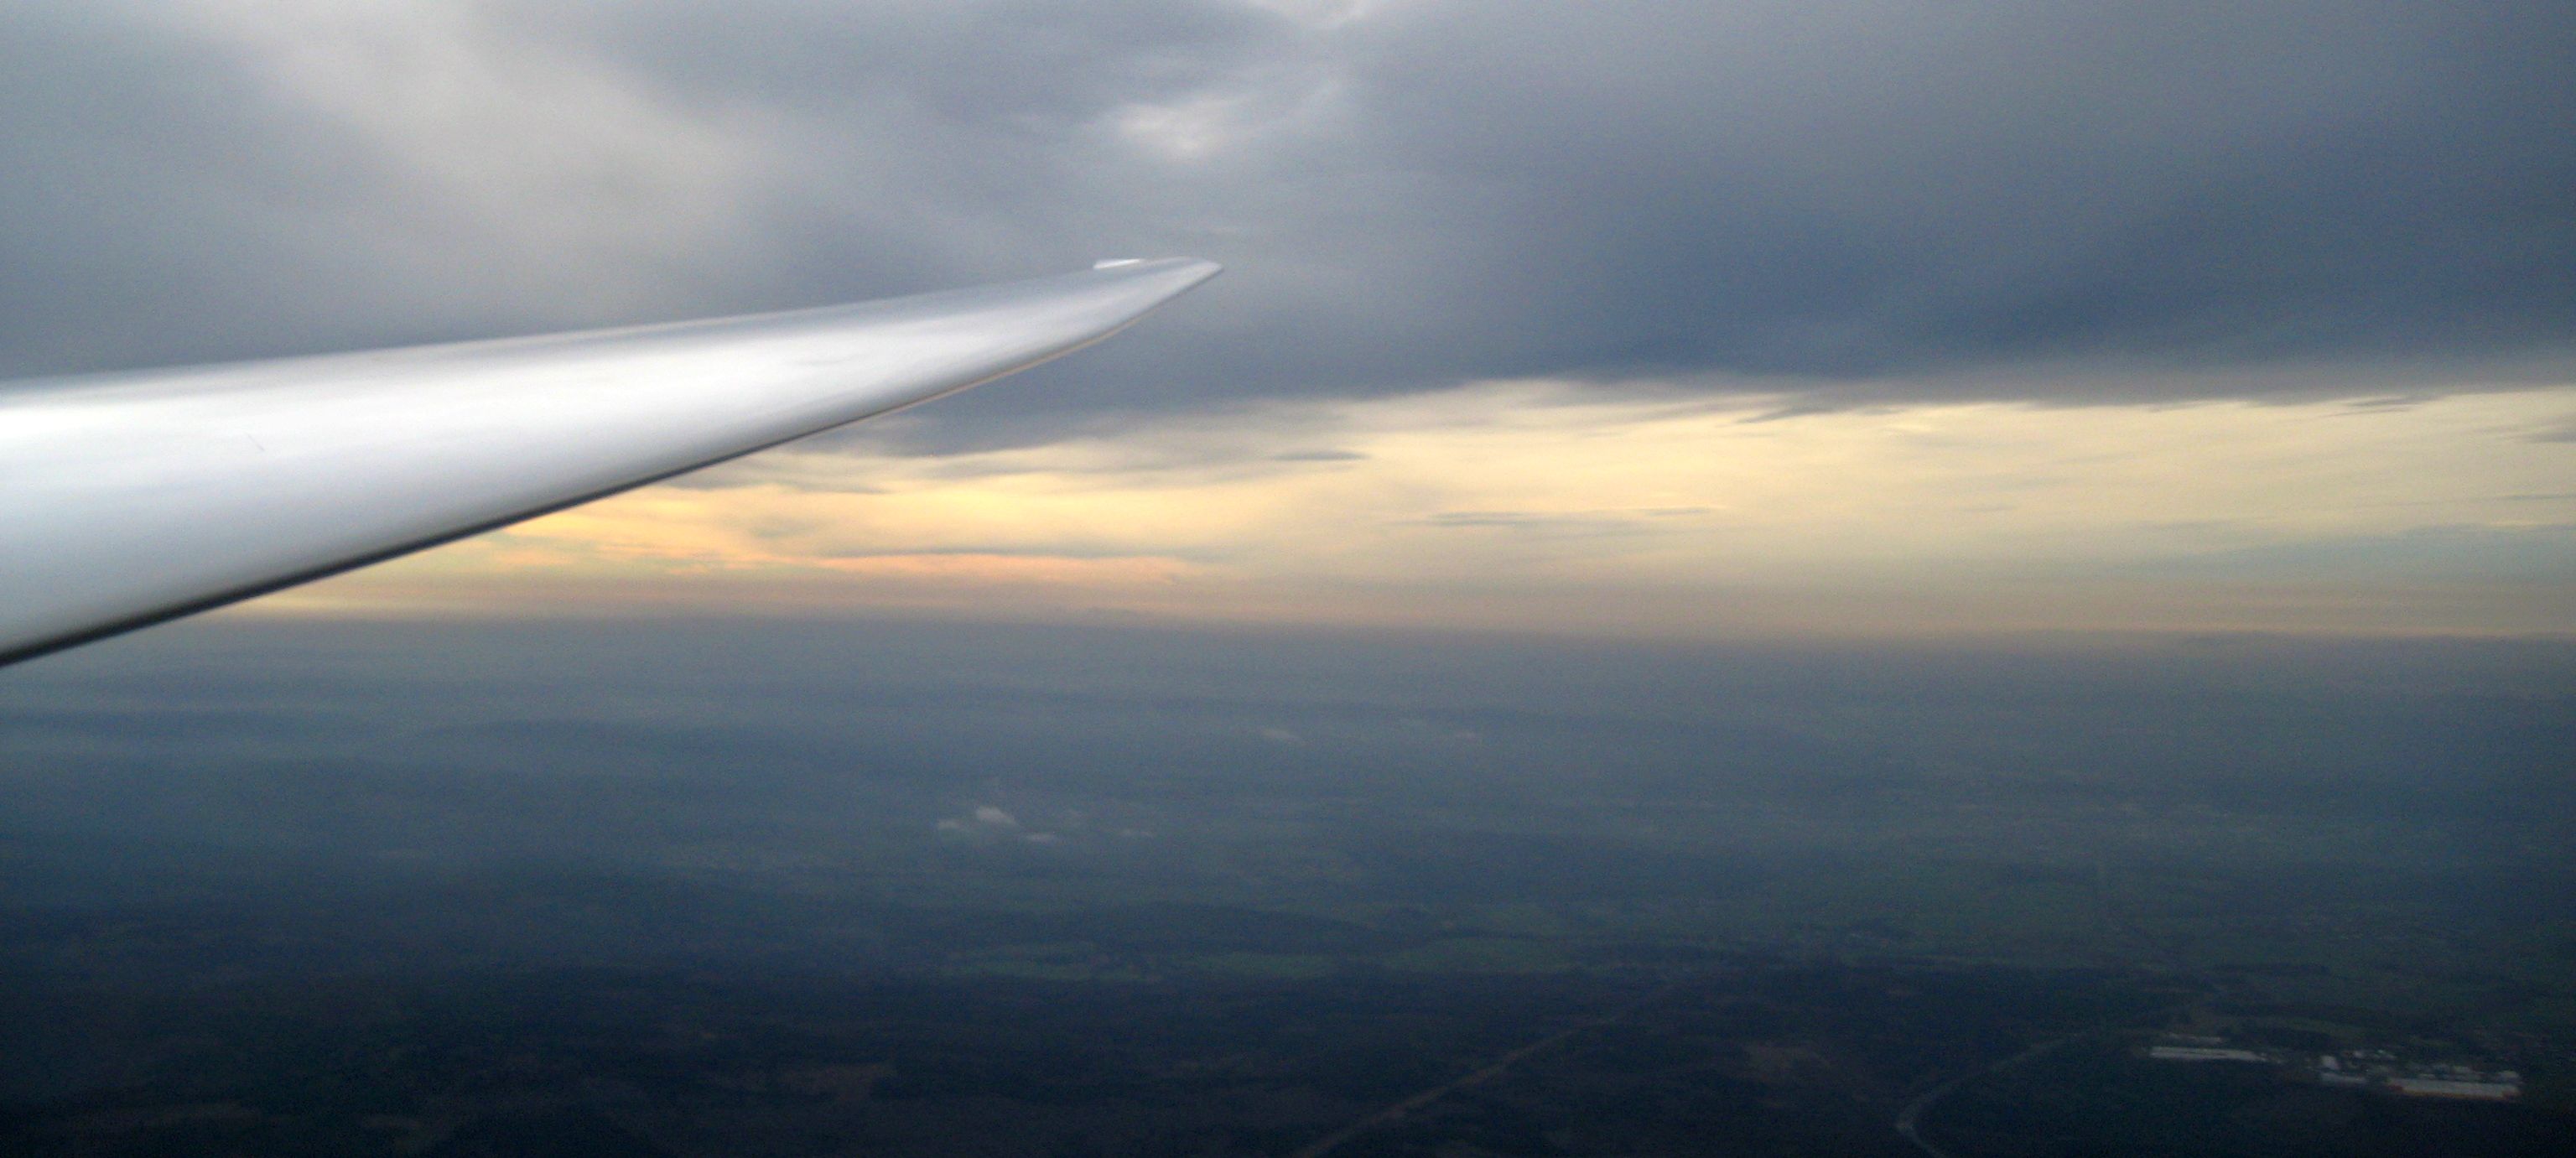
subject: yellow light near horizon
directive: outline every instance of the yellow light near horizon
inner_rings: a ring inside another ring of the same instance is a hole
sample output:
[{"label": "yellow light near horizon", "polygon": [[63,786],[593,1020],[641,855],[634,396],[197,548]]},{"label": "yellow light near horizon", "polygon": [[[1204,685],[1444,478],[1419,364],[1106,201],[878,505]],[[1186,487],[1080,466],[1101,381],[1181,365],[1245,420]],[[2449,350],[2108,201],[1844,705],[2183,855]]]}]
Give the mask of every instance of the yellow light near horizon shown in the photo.
[{"label": "yellow light near horizon", "polygon": [[1510,381],[1384,400],[1287,403],[1148,423],[1119,435],[937,457],[904,456],[871,446],[781,450],[694,481],[604,501],[277,601],[269,610],[354,601],[526,610],[577,587],[586,604],[829,609],[933,605],[969,614],[1048,615],[1104,609],[1185,619],[1430,624],[1666,634],[2135,628],[2515,632],[2576,630],[2576,575],[2551,571],[2576,545],[2576,389],[2466,394],[2398,405],[2344,401],[2071,407],[1966,402],[1780,415],[1769,400]]}]

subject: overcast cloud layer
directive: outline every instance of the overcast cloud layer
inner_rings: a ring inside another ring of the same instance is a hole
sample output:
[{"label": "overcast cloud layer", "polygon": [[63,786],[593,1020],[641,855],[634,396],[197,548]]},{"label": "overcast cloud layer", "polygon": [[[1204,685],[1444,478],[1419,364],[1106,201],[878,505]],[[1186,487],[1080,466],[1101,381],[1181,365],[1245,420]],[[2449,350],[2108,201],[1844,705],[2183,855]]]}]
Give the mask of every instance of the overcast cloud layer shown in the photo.
[{"label": "overcast cloud layer", "polygon": [[[1061,3],[109,3],[12,4],[0,38],[0,373],[27,374],[457,337],[810,304],[1054,271],[1104,256],[1185,253],[1226,261],[1232,275],[1140,332],[1012,390],[1012,407],[1158,408],[1256,396],[1377,394],[1495,377],[1642,378],[1843,398],[1974,394],[2050,398],[2450,389],[2564,371],[2576,336],[2576,16],[2563,3],[1885,3],[1592,4],[1173,0]],[[994,416],[1001,403],[981,398],[941,416]]]}]

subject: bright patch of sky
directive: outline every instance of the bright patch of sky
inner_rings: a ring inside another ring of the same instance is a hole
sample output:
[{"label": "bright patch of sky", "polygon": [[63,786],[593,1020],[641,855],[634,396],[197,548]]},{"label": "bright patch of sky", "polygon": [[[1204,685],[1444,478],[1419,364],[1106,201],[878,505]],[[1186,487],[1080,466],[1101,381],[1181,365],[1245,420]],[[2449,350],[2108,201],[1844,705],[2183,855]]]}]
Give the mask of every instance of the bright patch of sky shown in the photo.
[{"label": "bright patch of sky", "polygon": [[1153,421],[1116,435],[941,456],[902,455],[876,442],[780,451],[701,478],[577,509],[428,556],[269,601],[269,610],[456,608],[541,614],[676,607],[801,613],[909,608],[995,618],[1119,616],[1321,624],[1420,623],[1629,635],[1909,634],[2044,629],[2545,633],[2576,630],[2576,403],[2569,389],[2394,399],[2060,407],[1984,402],[1796,413],[1753,400],[1520,380],[1371,401],[1291,402]]}]

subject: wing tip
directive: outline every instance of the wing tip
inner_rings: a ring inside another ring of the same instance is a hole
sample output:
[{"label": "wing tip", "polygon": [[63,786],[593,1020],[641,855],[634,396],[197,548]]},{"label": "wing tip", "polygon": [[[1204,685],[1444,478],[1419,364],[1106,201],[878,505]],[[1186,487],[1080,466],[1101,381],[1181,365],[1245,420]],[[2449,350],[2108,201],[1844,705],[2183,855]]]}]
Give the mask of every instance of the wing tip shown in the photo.
[{"label": "wing tip", "polygon": [[1131,257],[1105,259],[1093,262],[1089,269],[1095,271],[1134,270],[1142,271],[1187,270],[1198,272],[1202,280],[1223,271],[1222,264],[1206,259],[1176,256],[1150,259]]}]

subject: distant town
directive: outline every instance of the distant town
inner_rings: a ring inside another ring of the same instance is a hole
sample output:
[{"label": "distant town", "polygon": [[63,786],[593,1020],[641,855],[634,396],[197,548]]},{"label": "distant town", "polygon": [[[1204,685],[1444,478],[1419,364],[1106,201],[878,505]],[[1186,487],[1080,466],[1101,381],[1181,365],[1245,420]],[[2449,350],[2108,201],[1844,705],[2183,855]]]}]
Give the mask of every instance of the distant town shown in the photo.
[{"label": "distant town", "polygon": [[2331,1087],[2363,1089],[2398,1096],[2513,1102],[2522,1096],[2522,1077],[2517,1071],[2451,1061],[2426,1062],[2404,1058],[2389,1050],[2360,1048],[2320,1054],[2244,1047],[2221,1037],[2168,1033],[2142,1051],[2149,1060],[2183,1063],[2224,1063],[2268,1065],[2280,1068],[2287,1076]]}]

